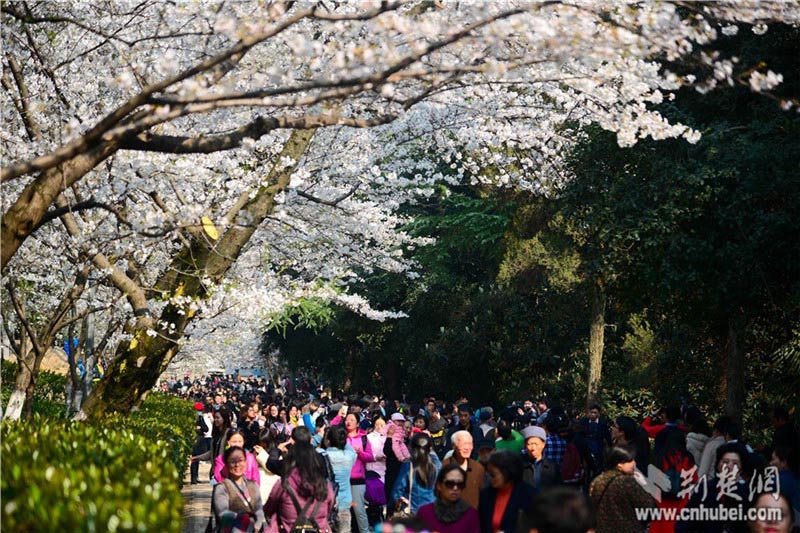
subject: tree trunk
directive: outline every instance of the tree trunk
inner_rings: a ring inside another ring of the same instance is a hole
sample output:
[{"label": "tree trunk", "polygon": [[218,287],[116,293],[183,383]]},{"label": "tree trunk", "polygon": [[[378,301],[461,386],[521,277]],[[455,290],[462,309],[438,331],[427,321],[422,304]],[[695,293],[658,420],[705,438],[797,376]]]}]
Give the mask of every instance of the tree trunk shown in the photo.
[{"label": "tree trunk", "polygon": [[726,345],[727,361],[725,371],[726,393],[725,414],[736,420],[741,420],[745,394],[745,356],[739,345],[738,334],[737,328],[733,320],[729,321]]},{"label": "tree trunk", "polygon": [[81,295],[88,279],[88,266],[76,274],[75,284],[63,294],[58,306],[48,321],[38,333],[34,332],[31,326],[28,322],[24,304],[19,302],[10,283],[6,286],[23,330],[18,353],[19,368],[14,390],[5,418],[18,421],[24,404],[28,405],[27,414],[29,416],[37,377],[43,360],[49,347],[53,345],[57,334],[65,325],[65,318]]},{"label": "tree trunk", "polygon": [[35,351],[29,336],[25,333],[21,333],[19,349],[17,356],[17,363],[18,367],[15,382],[14,389],[7,403],[4,415],[4,419],[9,420],[18,421],[21,417],[26,404],[29,388],[32,380],[32,372],[36,358]]},{"label": "tree trunk", "polygon": [[391,360],[385,361],[384,365],[383,376],[386,390],[388,394],[389,398],[400,398],[401,389],[399,381],[400,368],[399,361],[393,357]]},{"label": "tree trunk", "polygon": [[82,326],[81,337],[78,345],[82,347],[83,357],[86,369],[82,387],[83,398],[87,398],[91,392],[95,369],[96,361],[96,356],[94,350],[94,338],[93,317],[90,315],[84,318]]},{"label": "tree trunk", "polygon": [[606,296],[600,280],[596,280],[593,284],[591,306],[591,319],[589,349],[589,365],[588,380],[587,407],[598,401],[601,387],[602,369],[602,364],[604,345],[604,336],[605,322],[604,317],[606,302]]},{"label": "tree trunk", "polygon": [[[232,226],[216,241],[211,243],[202,235],[195,235],[187,246],[173,258],[172,263],[156,283],[154,293],[202,299],[206,297],[205,277],[215,283],[220,281],[239,256],[256,229],[273,210],[275,195],[285,190],[299,161],[309,146],[313,135],[313,130],[293,130],[268,178],[268,185],[260,188],[255,197],[243,206],[242,210],[250,215],[252,223],[246,227]],[[103,379],[94,389],[76,418],[99,418],[109,412],[129,412],[138,406],[177,353],[186,327],[193,320],[194,312],[185,310],[182,305],[169,302],[157,320],[150,316],[139,316],[135,324],[125,329],[133,338],[118,345],[115,358],[110,364]],[[287,167],[281,166],[287,158],[296,162]]]},{"label": "tree trunk", "polygon": [[94,148],[42,173],[27,185],[17,199],[4,214],[0,226],[0,264],[3,270],[24,241],[38,226],[47,211],[58,196],[117,150],[119,145],[117,142],[103,142]]},{"label": "tree trunk", "polygon": [[28,350],[25,356],[18,355],[18,371],[16,376],[14,389],[7,404],[4,415],[4,419],[16,421],[20,419],[25,405],[28,389],[31,382],[31,370],[35,357],[32,350]]}]

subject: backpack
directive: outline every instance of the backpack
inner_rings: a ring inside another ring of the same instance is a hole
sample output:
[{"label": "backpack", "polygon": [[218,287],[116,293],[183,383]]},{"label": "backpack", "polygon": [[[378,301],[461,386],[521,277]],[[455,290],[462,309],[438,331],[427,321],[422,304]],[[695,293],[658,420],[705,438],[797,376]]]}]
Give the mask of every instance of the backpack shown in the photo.
[{"label": "backpack", "polygon": [[332,531],[336,532],[339,531],[339,524],[338,509],[336,503],[336,498],[338,498],[339,484],[337,483],[330,458],[326,453],[321,454],[324,460],[328,479],[331,483],[333,487],[333,492],[335,496],[334,503],[329,512],[328,521]]},{"label": "backpack", "polygon": [[[294,490],[290,485],[286,484],[285,489],[288,493],[297,512],[297,518],[294,524],[290,530],[290,533],[320,533],[320,529],[314,518],[317,514],[321,501],[315,502],[313,498],[308,500],[305,506],[301,508]],[[314,502],[314,506],[309,515],[309,509]]]},{"label": "backpack", "polygon": [[[682,489],[682,481],[681,471],[687,472],[691,470],[694,465],[694,461],[691,455],[686,450],[678,449],[674,449],[666,454],[659,466],[669,481],[669,488],[663,489],[661,493],[663,498],[674,500],[680,499],[679,494]],[[696,482],[696,472],[694,476]]]},{"label": "backpack", "polygon": [[565,484],[580,484],[585,472],[581,456],[577,447],[574,443],[569,442],[566,447],[566,451],[560,467],[560,472],[562,479]]}]

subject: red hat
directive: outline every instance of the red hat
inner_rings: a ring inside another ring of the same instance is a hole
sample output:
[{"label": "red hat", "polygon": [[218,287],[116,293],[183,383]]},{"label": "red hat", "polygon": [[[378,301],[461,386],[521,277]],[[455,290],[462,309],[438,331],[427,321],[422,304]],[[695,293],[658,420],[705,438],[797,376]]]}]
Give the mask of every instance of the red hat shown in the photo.
[{"label": "red hat", "polygon": [[203,411],[204,407],[204,404],[200,402],[196,402],[194,405],[195,410],[199,411]]}]

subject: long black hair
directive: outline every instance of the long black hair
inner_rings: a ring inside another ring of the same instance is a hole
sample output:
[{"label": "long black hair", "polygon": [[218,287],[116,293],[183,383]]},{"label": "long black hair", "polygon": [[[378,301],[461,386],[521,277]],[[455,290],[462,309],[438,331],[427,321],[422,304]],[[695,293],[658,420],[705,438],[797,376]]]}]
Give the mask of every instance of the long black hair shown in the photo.
[{"label": "long black hair", "polygon": [[427,434],[421,433],[417,433],[412,436],[410,453],[411,459],[411,466],[419,483],[425,487],[430,487],[434,486],[437,473],[436,466],[431,458],[430,454],[432,446],[432,440]]},{"label": "long black hair", "polygon": [[293,444],[287,454],[284,464],[285,469],[283,477],[284,487],[288,480],[290,473],[296,468],[299,474],[301,485],[306,491],[311,492],[314,500],[323,501],[328,497],[328,489],[327,468],[324,459],[309,442],[298,441]]},{"label": "long black hair", "polygon": [[217,440],[226,434],[231,427],[232,423],[232,414],[230,410],[226,407],[221,407],[217,412],[222,417],[223,423],[221,428],[217,428],[217,426],[212,424],[212,438]]}]

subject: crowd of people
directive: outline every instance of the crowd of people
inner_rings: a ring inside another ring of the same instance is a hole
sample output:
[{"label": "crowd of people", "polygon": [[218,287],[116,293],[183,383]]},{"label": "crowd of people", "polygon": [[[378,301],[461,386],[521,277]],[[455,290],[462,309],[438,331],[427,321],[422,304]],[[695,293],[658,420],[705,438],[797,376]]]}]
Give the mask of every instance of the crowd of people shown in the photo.
[{"label": "crowd of people", "polygon": [[[324,394],[309,380],[271,382],[265,379],[218,376],[164,382],[163,390],[193,400],[198,411],[196,448],[191,458],[191,483],[199,483],[199,461],[211,461],[212,507],[209,530],[229,532],[323,532],[414,531],[481,533],[545,532],[682,532],[797,531],[800,510],[799,438],[788,411],[775,407],[771,445],[756,451],[742,440],[741,424],[722,415],[710,425],[695,406],[669,406],[638,421],[624,415],[608,420],[594,404],[584,413],[571,413],[545,398],[529,399],[498,409],[470,405],[464,397],[452,403],[429,397],[417,403],[367,395]],[[684,512],[703,508],[728,510],[726,515]],[[778,509],[775,515],[747,514],[749,509]]]}]

